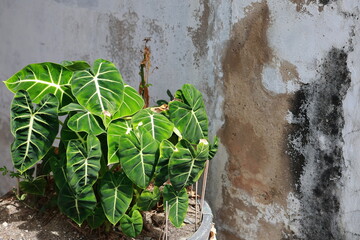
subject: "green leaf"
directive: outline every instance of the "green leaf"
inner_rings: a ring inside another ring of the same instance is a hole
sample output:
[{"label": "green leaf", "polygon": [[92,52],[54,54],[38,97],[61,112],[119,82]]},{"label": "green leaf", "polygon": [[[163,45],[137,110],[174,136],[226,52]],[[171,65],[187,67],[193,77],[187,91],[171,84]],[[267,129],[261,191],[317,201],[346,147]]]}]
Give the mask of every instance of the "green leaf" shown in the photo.
[{"label": "green leaf", "polygon": [[79,112],[75,114],[70,117],[67,123],[68,127],[73,131],[78,132],[85,132],[89,134],[99,135],[105,132],[106,131],[102,128],[97,120],[94,115],[93,115],[82,106],[78,104],[72,103],[68,105],[63,107],[60,111],[63,112],[68,112],[75,111]]},{"label": "green leaf", "polygon": [[38,177],[32,180],[27,180],[19,182],[19,184],[20,190],[26,193],[35,195],[44,196],[47,182],[44,178],[45,177]]},{"label": "green leaf", "polygon": [[124,90],[124,99],[118,112],[114,115],[113,119],[116,119],[121,118],[126,116],[130,116],[136,113],[143,108],[145,103],[143,99],[134,88],[128,85],[125,85]]},{"label": "green leaf", "polygon": [[91,68],[91,66],[85,61],[64,61],[60,64],[62,65],[67,69],[74,72],[77,71],[86,70]]},{"label": "green leaf", "polygon": [[47,94],[51,93],[55,95],[58,99],[61,105],[63,105],[73,101],[74,98],[70,90],[70,81],[72,77],[73,73],[62,66],[58,64],[54,63],[44,62],[46,63],[31,64],[27,66],[18,72],[10,78],[4,82],[9,90],[15,93],[21,90],[25,90],[28,92],[31,99],[34,103],[39,103]]},{"label": "green leaf", "polygon": [[66,161],[65,157],[60,157],[59,159],[54,156],[49,159],[49,160],[52,172],[53,172],[54,180],[56,185],[60,190],[67,184],[66,169]]},{"label": "green leaf", "polygon": [[100,199],[102,207],[107,218],[114,226],[120,220],[125,213],[129,207],[132,200],[133,192],[132,184],[130,180],[126,176],[124,173],[117,172],[113,173],[108,171],[100,182]]},{"label": "green leaf", "polygon": [[89,225],[91,229],[95,229],[98,228],[105,222],[106,218],[106,217],[101,206],[101,204],[98,204],[95,209],[92,215],[88,216],[88,217],[86,220]]},{"label": "green leaf", "polygon": [[135,133],[121,136],[120,139],[119,151],[120,161],[122,167],[124,171],[130,180],[140,188],[143,189],[147,187],[153,175],[155,168],[155,164],[157,159],[158,143],[154,140],[149,132],[145,131],[140,131],[137,137]]},{"label": "green leaf", "polygon": [[150,132],[153,138],[160,142],[164,139],[167,139],[171,137],[173,130],[174,126],[172,122],[169,121],[166,117],[159,113],[154,112],[149,109],[143,109],[133,116],[132,121],[133,127],[134,125],[134,129],[138,128],[138,126],[140,126],[149,132]]},{"label": "green leaf", "polygon": [[182,224],[186,216],[188,207],[188,195],[185,188],[177,192],[174,189],[171,185],[165,185],[163,192],[164,204],[166,210],[166,202],[168,202],[169,210],[169,218],[173,225],[178,228],[181,227]]},{"label": "green leaf", "polygon": [[120,140],[121,136],[128,134],[129,134],[133,131],[132,128],[130,120],[119,119],[110,123],[110,124],[107,131],[108,153],[108,164],[113,164],[118,163],[120,162],[119,153],[119,148],[121,143]]},{"label": "green leaf", "polygon": [[113,63],[102,59],[97,59],[94,63],[92,71],[86,70],[75,72],[74,76],[71,82],[72,91],[79,103],[87,109],[91,113],[102,117],[107,116],[113,116],[119,109],[123,101],[124,84],[120,73]]},{"label": "green leaf", "polygon": [[160,154],[158,162],[156,166],[155,173],[155,185],[157,186],[161,186],[169,179],[168,166],[170,158],[172,154],[175,149],[175,147],[171,142],[167,140],[163,140],[160,144]]},{"label": "green leaf", "polygon": [[195,144],[201,139],[206,139],[208,134],[208,121],[205,106],[202,97],[201,93],[193,86],[189,84],[185,84],[182,88],[182,95],[180,96],[184,98],[183,101],[173,101],[169,103],[169,112],[171,121],[172,121],[177,129],[179,129],[184,139],[185,139]]},{"label": "green leaf", "polygon": [[87,147],[83,146],[80,141],[72,140],[69,143],[66,150],[67,162],[66,166],[68,183],[75,192],[81,192],[85,187],[92,186],[96,181],[98,177],[98,173],[100,169],[101,148],[100,141],[93,135],[88,135],[87,140]]},{"label": "green leaf", "polygon": [[87,217],[91,215],[97,204],[95,195],[93,190],[91,186],[86,187],[83,191],[79,193],[75,193],[69,186],[65,185],[60,191],[58,199],[58,205],[61,211],[79,225],[81,225]]},{"label": "green leaf", "polygon": [[210,143],[209,150],[209,160],[213,159],[218,150],[219,140],[217,136],[214,139],[213,143],[211,145]]},{"label": "green leaf", "polygon": [[160,192],[158,187],[154,187],[153,191],[145,190],[143,191],[137,200],[136,204],[141,211],[148,211],[152,209],[160,199]]},{"label": "green leaf", "polygon": [[170,180],[175,190],[178,191],[185,187],[190,185],[196,182],[200,172],[203,170],[209,153],[209,146],[206,140],[200,142],[197,146],[196,152],[189,142],[182,140],[176,145],[176,149],[171,156],[169,163],[169,170]]},{"label": "green leaf", "polygon": [[71,117],[75,115],[76,114],[72,112],[71,111],[65,120],[60,133],[61,140],[67,147],[68,142],[71,140],[78,140],[85,144],[87,135],[85,132],[76,132],[72,130],[68,127],[68,122]]},{"label": "green leaf", "polygon": [[26,91],[18,91],[15,95],[11,105],[11,129],[15,139],[11,146],[12,160],[16,169],[21,173],[22,173],[34,165],[43,158],[50,148],[57,134],[59,128],[57,111],[58,107],[58,100],[54,95],[49,94],[44,97],[38,106],[34,107]]},{"label": "green leaf", "polygon": [[140,234],[142,230],[143,226],[143,221],[142,216],[138,210],[134,210],[132,213],[131,217],[127,215],[125,215],[121,218],[120,223],[120,227],[123,233],[128,236],[134,238]]}]

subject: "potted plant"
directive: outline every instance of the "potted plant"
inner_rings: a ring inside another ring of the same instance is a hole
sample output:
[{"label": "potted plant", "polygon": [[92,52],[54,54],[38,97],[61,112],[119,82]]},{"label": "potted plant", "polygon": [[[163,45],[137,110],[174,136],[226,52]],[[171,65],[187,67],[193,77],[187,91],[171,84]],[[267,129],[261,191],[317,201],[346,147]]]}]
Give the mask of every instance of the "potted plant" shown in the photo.
[{"label": "potted plant", "polygon": [[[144,99],[135,89],[124,82],[120,73],[113,63],[99,58],[92,66],[83,61],[66,61],[60,64],[47,62],[28,65],[4,82],[9,90],[15,93],[11,106],[11,131],[14,137],[11,147],[11,155],[14,166],[20,179],[19,187],[21,191],[29,194],[44,195],[46,186],[53,180],[57,194],[57,205],[61,211],[79,225],[85,222],[93,229],[105,224],[109,229],[111,225],[118,226],[128,236],[135,237],[142,231],[143,223],[141,212],[152,209],[158,202],[162,202],[172,224],[177,227],[182,226],[188,207],[188,196],[186,188],[198,181],[203,172],[207,161],[213,158],[217,150],[217,138],[211,144],[208,139],[208,119],[201,93],[192,85],[186,84],[174,94],[174,98],[169,102],[156,107],[144,107]],[[54,140],[59,139],[58,145],[54,146]]]}]

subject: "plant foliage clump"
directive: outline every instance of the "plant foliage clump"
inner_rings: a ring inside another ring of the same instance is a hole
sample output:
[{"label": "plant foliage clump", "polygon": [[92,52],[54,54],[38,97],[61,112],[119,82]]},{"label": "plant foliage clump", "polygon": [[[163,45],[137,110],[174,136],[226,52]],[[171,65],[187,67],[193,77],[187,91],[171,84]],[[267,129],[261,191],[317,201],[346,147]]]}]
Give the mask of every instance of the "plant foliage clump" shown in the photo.
[{"label": "plant foliage clump", "polygon": [[[30,194],[43,195],[49,178],[54,179],[57,192],[57,205],[61,211],[79,225],[86,221],[91,228],[99,228],[105,221],[118,226],[128,236],[135,237],[141,232],[143,223],[140,211],[150,210],[160,201],[167,201],[169,206],[169,218],[175,227],[180,227],[186,215],[188,204],[188,196],[185,188],[198,180],[203,172],[206,161],[212,159],[217,149],[217,138],[212,145],[208,139],[208,120],[202,95],[193,85],[186,84],[174,94],[175,98],[161,106],[146,108],[142,97],[135,89],[124,82],[120,73],[113,63],[99,58],[92,66],[83,61],[66,61],[60,64],[46,62],[28,65],[4,82],[9,90],[15,93],[11,106],[11,132],[15,138],[11,146],[12,161],[20,179],[20,190]],[[40,166],[39,174],[32,175],[36,166]],[[60,140],[55,146],[57,135]]]}]

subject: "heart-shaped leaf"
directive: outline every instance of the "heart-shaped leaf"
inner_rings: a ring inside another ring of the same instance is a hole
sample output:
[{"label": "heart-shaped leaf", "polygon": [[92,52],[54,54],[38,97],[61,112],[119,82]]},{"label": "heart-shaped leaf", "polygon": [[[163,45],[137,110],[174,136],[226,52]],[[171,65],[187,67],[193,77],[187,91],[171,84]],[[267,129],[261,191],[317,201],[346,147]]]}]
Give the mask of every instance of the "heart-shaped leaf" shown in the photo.
[{"label": "heart-shaped leaf", "polygon": [[70,186],[76,193],[81,192],[85,187],[92,186],[96,181],[98,177],[98,173],[100,169],[100,159],[102,155],[100,141],[93,135],[88,135],[87,140],[87,147],[83,146],[80,141],[74,140],[70,140],[66,150],[67,162],[66,167],[67,175],[67,179]]},{"label": "heart-shaped leaf", "polygon": [[128,179],[124,173],[117,172],[113,173],[108,171],[101,180],[100,185],[100,199],[102,207],[107,218],[114,226],[120,220],[127,210],[132,200],[133,194],[132,182]]},{"label": "heart-shaped leaf", "polygon": [[131,134],[121,136],[120,141],[119,150],[120,162],[122,167],[124,171],[131,181],[139,187],[143,189],[147,187],[153,175],[155,169],[155,165],[157,158],[158,144],[152,137],[150,133],[144,130],[145,131],[139,131],[139,134],[137,135],[133,133]]},{"label": "heart-shaped leaf", "polygon": [[160,144],[160,153],[158,162],[156,166],[155,173],[155,185],[157,186],[161,186],[169,179],[168,166],[170,158],[176,148],[175,147],[171,142],[167,140],[163,140]]},{"label": "heart-shaped leaf", "polygon": [[58,205],[61,211],[79,225],[81,225],[88,216],[92,214],[97,204],[95,195],[93,190],[91,186],[86,187],[82,192],[76,194],[69,186],[65,185],[61,190],[59,194],[58,201]]},{"label": "heart-shaped leaf", "polygon": [[214,139],[213,143],[211,145],[210,143],[209,150],[209,160],[213,159],[218,150],[219,140],[217,136]]},{"label": "heart-shaped leaf", "polygon": [[167,139],[171,137],[173,130],[174,126],[172,122],[169,121],[166,117],[159,113],[153,112],[152,110],[148,109],[143,109],[133,116],[132,121],[135,130],[138,126],[140,126],[149,132],[150,132],[153,138],[160,142],[164,139]]},{"label": "heart-shaped leaf", "polygon": [[168,202],[169,212],[169,218],[173,225],[178,228],[181,227],[182,224],[186,216],[188,207],[188,195],[186,191],[186,189],[181,189],[181,191],[175,191],[173,187],[170,185],[165,185],[163,192],[164,204],[166,210],[166,202]]},{"label": "heart-shaped leaf", "polygon": [[67,180],[66,173],[66,159],[65,155],[64,157],[57,158],[54,156],[52,156],[49,160],[55,183],[59,190],[60,189],[61,190],[67,183],[66,178]]},{"label": "heart-shaped leaf", "polygon": [[62,65],[67,69],[74,72],[77,71],[86,70],[91,68],[91,66],[85,61],[64,61],[60,64]]},{"label": "heart-shaped leaf", "polygon": [[87,135],[85,132],[78,132],[71,130],[68,126],[68,122],[71,117],[75,115],[75,113],[71,111],[65,120],[63,125],[62,126],[60,134],[61,140],[65,146],[66,147],[69,141],[72,140],[78,140],[82,142],[82,144],[85,144]]},{"label": "heart-shaped leaf", "polygon": [[130,120],[119,119],[110,123],[110,124],[107,131],[108,153],[108,164],[113,164],[118,163],[120,162],[119,153],[119,148],[121,143],[120,140],[121,136],[128,134],[129,134],[133,131],[132,128]]},{"label": "heart-shaped leaf", "polygon": [[125,215],[121,218],[120,223],[120,227],[123,233],[130,237],[134,238],[140,234],[142,230],[143,226],[143,221],[142,216],[138,210],[134,210],[132,213],[131,217],[127,215]]},{"label": "heart-shaped leaf", "polygon": [[141,192],[141,194],[137,200],[136,204],[140,211],[148,211],[152,209],[160,199],[160,192],[158,187],[154,187],[153,191],[145,190]]},{"label": "heart-shaped leaf", "polygon": [[91,229],[95,229],[100,227],[105,221],[106,220],[106,216],[104,214],[103,210],[101,206],[101,204],[98,204],[95,209],[92,215],[88,216],[86,220],[89,225]]},{"label": "heart-shaped leaf", "polygon": [[10,78],[4,82],[9,90],[15,93],[21,90],[26,90],[29,95],[31,100],[35,103],[39,103],[47,94],[52,93],[59,99],[60,105],[64,105],[74,100],[73,96],[70,89],[70,81],[72,77],[73,73],[62,66],[62,65],[54,63],[47,62],[45,63],[31,64],[25,67]]},{"label": "heart-shaped leaf", "polygon": [[47,182],[44,178],[45,177],[40,176],[32,180],[26,180],[19,182],[19,184],[20,190],[26,193],[27,193],[35,195],[44,196],[46,186]]},{"label": "heart-shaped leaf", "polygon": [[174,124],[177,129],[179,129],[184,139],[185,139],[195,144],[201,139],[206,139],[208,134],[208,121],[205,107],[204,102],[202,98],[202,94],[191,84],[185,84],[182,88],[181,92],[183,100],[181,101],[176,100],[169,103],[169,110],[170,118]]},{"label": "heart-shaped leaf", "polygon": [[124,98],[120,108],[116,114],[114,115],[113,119],[116,119],[121,118],[126,116],[130,116],[136,113],[143,108],[145,103],[143,99],[134,88],[128,85],[125,85],[124,90]]},{"label": "heart-shaped leaf", "polygon": [[62,108],[61,111],[64,112],[77,111],[77,113],[70,117],[67,123],[68,127],[73,131],[78,132],[85,132],[89,134],[98,135],[104,133],[105,131],[100,125],[94,115],[93,115],[82,106],[78,104],[72,103]]},{"label": "heart-shaped leaf", "polygon": [[113,63],[102,59],[97,59],[94,63],[92,70],[76,71],[71,82],[72,91],[79,103],[87,109],[91,113],[102,117],[107,116],[113,116],[119,109],[122,103],[123,99],[124,84],[120,73]]},{"label": "heart-shaped leaf", "polygon": [[58,99],[52,94],[46,95],[39,104],[39,105],[34,108],[27,92],[21,90],[15,94],[11,107],[11,129],[15,139],[11,146],[12,159],[15,167],[21,174],[42,159],[50,148],[57,134],[59,126],[58,119]]},{"label": "heart-shaped leaf", "polygon": [[199,143],[195,151],[191,144],[185,140],[182,140],[176,145],[176,149],[171,156],[169,163],[169,170],[170,180],[175,190],[178,191],[185,187],[190,185],[196,182],[200,172],[203,170],[209,153],[209,146],[206,140]]}]

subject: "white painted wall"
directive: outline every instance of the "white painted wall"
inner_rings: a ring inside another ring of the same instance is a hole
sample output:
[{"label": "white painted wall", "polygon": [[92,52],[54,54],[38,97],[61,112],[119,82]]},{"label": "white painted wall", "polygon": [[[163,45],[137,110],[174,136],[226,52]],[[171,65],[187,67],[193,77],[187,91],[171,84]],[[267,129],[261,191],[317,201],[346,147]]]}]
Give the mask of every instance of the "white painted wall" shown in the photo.
[{"label": "white painted wall", "polygon": [[[183,83],[194,83],[204,94],[211,122],[211,134],[214,135],[224,122],[222,109],[223,103],[223,67],[222,62],[231,34],[232,26],[243,19],[252,8],[248,7],[257,0],[233,1],[210,0],[208,5],[201,1],[174,1],[62,0],[1,0],[0,6],[0,79],[4,80],[29,63],[48,61],[57,62],[64,60],[86,60],[91,62],[98,58],[103,58],[114,62],[119,68],[125,80],[136,88],[139,82],[138,69],[144,37],[151,37],[152,66],[157,68],[150,77],[150,91],[152,104],[158,99],[167,97],[166,90],[176,91]],[[345,164],[342,180],[341,197],[341,221],[347,239],[357,239],[355,234],[360,234],[357,224],[360,220],[360,166],[359,162],[360,126],[359,104],[360,100],[360,42],[359,33],[360,29],[359,16],[360,1],[339,0],[324,6],[323,11],[319,11],[319,3],[304,4],[304,10],[300,12],[296,11],[296,6],[291,0],[267,0],[270,11],[271,23],[267,33],[269,44],[274,54],[274,60],[263,68],[262,76],[263,87],[272,94],[292,94],[298,90],[302,84],[314,82],[319,77],[318,66],[326,54],[332,47],[344,49],[349,52],[348,64],[351,75],[351,86],[343,103],[345,123],[343,131],[344,141],[343,148]],[[290,221],[291,216],[296,218],[301,216],[300,201],[293,192],[289,193],[288,203],[286,207],[259,204],[239,189],[235,192],[243,202],[250,202],[259,208],[258,215],[245,227],[248,231],[238,234],[245,239],[256,239],[259,231],[259,221],[265,221],[271,224],[282,223],[301,235],[297,220]],[[219,210],[225,204],[222,200],[222,184],[227,184],[224,170],[228,155],[223,145],[211,166],[210,183],[208,196],[215,210]],[[12,95],[4,86],[0,84],[0,148],[1,154],[0,165],[11,166],[9,148],[12,140],[9,130],[9,107]],[[279,71],[279,62],[285,60],[295,65],[299,74],[299,78],[286,82],[281,78]],[[8,191],[14,183],[9,178],[0,176],[0,196]],[[209,12],[209,16],[204,20],[204,10]],[[283,116],[291,121],[291,115]],[[228,228],[220,224],[219,228]]]}]

